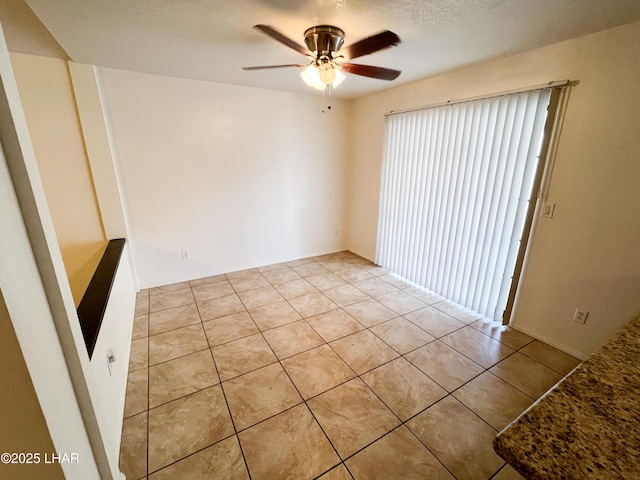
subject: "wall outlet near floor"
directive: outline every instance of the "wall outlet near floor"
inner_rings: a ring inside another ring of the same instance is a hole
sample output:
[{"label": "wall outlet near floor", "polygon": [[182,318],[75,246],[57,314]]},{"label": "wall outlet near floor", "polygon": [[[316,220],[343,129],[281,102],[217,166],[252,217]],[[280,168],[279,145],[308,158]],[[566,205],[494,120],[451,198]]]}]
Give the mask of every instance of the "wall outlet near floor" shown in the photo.
[{"label": "wall outlet near floor", "polygon": [[578,307],[575,311],[573,318],[574,321],[583,324],[585,324],[589,312]]},{"label": "wall outlet near floor", "polygon": [[182,250],[181,253],[181,258],[184,260],[191,258],[191,255],[189,250]]}]

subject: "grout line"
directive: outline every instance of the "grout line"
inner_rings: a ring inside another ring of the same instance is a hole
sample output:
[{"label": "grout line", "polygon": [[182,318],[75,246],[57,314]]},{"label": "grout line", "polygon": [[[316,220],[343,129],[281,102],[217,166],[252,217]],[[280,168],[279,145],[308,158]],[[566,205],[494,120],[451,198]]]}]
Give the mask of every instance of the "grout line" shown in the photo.
[{"label": "grout line", "polygon": [[242,456],[249,479],[251,479],[251,475],[243,448],[238,435],[238,430],[236,426],[231,412],[221,376],[207,335],[205,329],[203,319],[198,308],[198,313],[205,338],[214,367],[219,383],[221,391],[227,408],[227,412],[229,416],[238,445]]}]

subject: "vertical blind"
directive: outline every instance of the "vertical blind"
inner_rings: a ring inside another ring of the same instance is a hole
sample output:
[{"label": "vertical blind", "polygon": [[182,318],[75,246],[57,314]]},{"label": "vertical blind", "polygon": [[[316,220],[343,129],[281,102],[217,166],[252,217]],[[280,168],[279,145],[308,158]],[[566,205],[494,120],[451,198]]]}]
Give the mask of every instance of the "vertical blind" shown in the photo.
[{"label": "vertical blind", "polygon": [[495,319],[501,318],[507,299],[537,164],[551,89],[543,89],[389,115],[385,119],[385,137],[382,167],[376,253],[376,263],[410,280],[473,310]]}]

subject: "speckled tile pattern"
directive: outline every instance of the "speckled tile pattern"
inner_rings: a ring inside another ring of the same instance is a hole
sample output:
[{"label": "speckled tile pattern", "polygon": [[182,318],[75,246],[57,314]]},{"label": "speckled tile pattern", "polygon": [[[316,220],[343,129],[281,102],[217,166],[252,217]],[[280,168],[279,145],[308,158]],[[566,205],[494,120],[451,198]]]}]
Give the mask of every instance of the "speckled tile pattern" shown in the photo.
[{"label": "speckled tile pattern", "polygon": [[[640,438],[638,427],[640,423],[640,411],[638,404],[640,389],[638,364],[640,360],[640,316],[631,321],[538,401],[498,435],[494,442],[495,449],[517,471],[527,478],[536,479],[550,478],[577,479],[640,479]],[[552,351],[549,347],[538,342],[522,354],[528,356],[541,358],[547,366],[567,371],[572,359]]]},{"label": "speckled tile pattern", "polygon": [[518,478],[518,474],[493,452],[492,441],[498,429],[514,418],[579,361],[526,335],[475,314],[397,276],[352,253],[342,252],[232,272],[144,290],[137,298],[119,467],[128,479],[141,480],[221,478],[246,479],[308,479],[337,480],[383,478],[477,479]]}]

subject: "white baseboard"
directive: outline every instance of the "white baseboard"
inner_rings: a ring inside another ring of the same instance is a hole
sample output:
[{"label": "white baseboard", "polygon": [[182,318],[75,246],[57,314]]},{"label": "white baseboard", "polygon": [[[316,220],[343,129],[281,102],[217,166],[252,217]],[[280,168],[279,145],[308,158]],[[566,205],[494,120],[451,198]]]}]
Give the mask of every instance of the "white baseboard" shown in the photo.
[{"label": "white baseboard", "polygon": [[569,347],[551,338],[541,334],[533,330],[516,325],[510,325],[510,328],[519,331],[532,337],[551,346],[560,350],[581,360],[585,360],[589,355],[582,352]]}]

